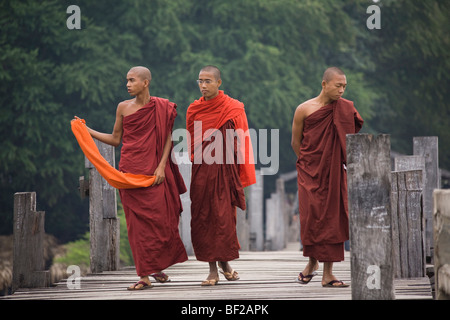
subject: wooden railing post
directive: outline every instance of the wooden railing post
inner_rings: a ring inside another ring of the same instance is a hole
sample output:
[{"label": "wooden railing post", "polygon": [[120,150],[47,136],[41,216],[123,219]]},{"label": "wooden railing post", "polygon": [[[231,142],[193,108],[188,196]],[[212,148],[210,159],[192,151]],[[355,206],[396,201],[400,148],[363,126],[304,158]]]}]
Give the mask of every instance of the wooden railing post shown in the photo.
[{"label": "wooden railing post", "polygon": [[433,194],[434,200],[433,218],[434,220],[434,257],[435,279],[435,283],[436,299],[441,300],[450,300],[450,190],[435,190]]},{"label": "wooden railing post", "polygon": [[424,228],[422,204],[422,178],[423,174],[422,170],[412,170],[408,171],[392,171],[391,184],[392,233],[394,266],[395,278],[407,278],[424,277],[426,273],[426,264],[424,246]]},{"label": "wooden railing post", "polygon": [[423,137],[413,137],[413,155],[423,156],[425,161],[423,197],[423,201],[425,224],[425,251],[426,255],[431,261],[433,256],[433,199],[433,189],[439,189],[441,184],[438,160],[438,136],[425,136]]},{"label": "wooden railing post", "polygon": [[248,187],[248,205],[249,227],[249,239],[250,237],[249,249],[252,251],[264,251],[264,191],[263,193],[264,176],[262,175],[260,170],[256,170],[256,183]]},{"label": "wooden railing post", "polygon": [[182,240],[186,251],[189,256],[194,254],[191,238],[191,207],[190,190],[191,176],[192,164],[190,160],[188,152],[178,153],[180,152],[173,152],[174,155],[187,190],[185,193],[180,195],[181,203],[182,201],[183,210],[181,214],[179,225],[179,230],[180,236]]},{"label": "wooden railing post", "polygon": [[[85,167],[89,169],[89,201],[90,223],[90,268],[92,273],[98,273],[104,271],[111,271],[118,270],[119,266],[119,256],[120,250],[119,246],[120,232],[119,220],[117,216],[117,208],[116,189],[109,185],[90,162],[86,157],[85,162]],[[102,156],[114,167],[115,165],[114,147],[110,146],[95,139],[94,140]]]},{"label": "wooden railing post", "polygon": [[390,135],[349,134],[346,138],[348,195],[348,201],[350,228],[351,278],[352,299],[359,300],[371,299],[378,300],[387,300],[394,299],[391,223],[391,206],[390,199],[391,185],[390,180],[391,176],[390,159]]},{"label": "wooden railing post", "polygon": [[46,287],[51,284],[50,275],[49,271],[44,270],[45,265],[44,256],[44,237],[45,233],[44,226],[45,212],[41,211],[36,211],[36,192],[23,192],[14,194],[14,199],[13,246],[13,269],[12,292],[14,292],[19,288],[27,288]]}]

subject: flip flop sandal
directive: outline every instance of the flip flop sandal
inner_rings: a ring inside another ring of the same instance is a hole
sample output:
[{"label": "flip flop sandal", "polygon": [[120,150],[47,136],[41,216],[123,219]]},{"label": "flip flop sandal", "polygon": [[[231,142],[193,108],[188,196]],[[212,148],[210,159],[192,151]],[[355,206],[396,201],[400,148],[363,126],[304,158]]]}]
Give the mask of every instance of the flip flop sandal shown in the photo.
[{"label": "flip flop sandal", "polygon": [[[349,285],[344,283],[343,281],[337,280],[333,280],[324,285],[321,286],[326,287],[334,287],[338,288],[349,287]],[[335,283],[339,283],[339,285],[334,285]]]},{"label": "flip flop sandal", "polygon": [[170,282],[169,276],[167,275],[163,272],[157,272],[159,273],[154,273],[149,276],[152,276],[157,282],[161,283]]},{"label": "flip flop sandal", "polygon": [[239,273],[234,270],[233,270],[230,272],[224,272],[221,268],[220,271],[225,277],[228,281],[235,281],[240,279],[239,275],[237,274]]},{"label": "flip flop sandal", "polygon": [[[306,276],[305,276],[301,273],[300,273],[298,278],[297,276],[296,282],[300,283],[301,284],[307,284],[311,281],[313,277],[317,275],[317,273],[315,270],[313,273]],[[306,279],[308,280],[305,280]]]},{"label": "flip flop sandal", "polygon": [[201,286],[214,286],[219,282],[219,278],[214,278],[216,279],[204,280],[201,284]]},{"label": "flip flop sandal", "polygon": [[[143,281],[137,281],[132,287],[128,287],[127,290],[132,291],[136,291],[141,290],[148,289],[153,287],[154,286]],[[136,288],[138,285],[142,285],[142,287]]]}]

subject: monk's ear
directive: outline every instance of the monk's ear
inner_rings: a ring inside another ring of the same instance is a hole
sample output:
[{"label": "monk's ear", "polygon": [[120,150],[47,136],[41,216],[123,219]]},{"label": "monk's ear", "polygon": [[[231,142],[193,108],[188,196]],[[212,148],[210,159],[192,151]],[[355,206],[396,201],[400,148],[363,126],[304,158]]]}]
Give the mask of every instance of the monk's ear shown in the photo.
[{"label": "monk's ear", "polygon": [[216,82],[218,83],[218,86],[219,88],[222,83],[222,80],[220,79]]},{"label": "monk's ear", "polygon": [[144,80],[144,85],[145,87],[149,87],[150,83],[151,82],[147,79]]}]

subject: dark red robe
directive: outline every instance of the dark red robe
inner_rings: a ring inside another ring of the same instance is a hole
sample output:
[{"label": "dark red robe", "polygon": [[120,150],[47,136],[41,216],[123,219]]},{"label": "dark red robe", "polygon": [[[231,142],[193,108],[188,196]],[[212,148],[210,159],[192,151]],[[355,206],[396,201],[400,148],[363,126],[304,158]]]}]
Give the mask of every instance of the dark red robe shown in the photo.
[{"label": "dark red robe", "polygon": [[[246,148],[238,148],[236,140],[228,141],[226,131],[236,129],[249,130],[243,104],[220,91],[219,95],[215,98],[207,101],[201,98],[190,105],[187,112],[187,128],[191,137],[192,171],[190,191],[191,203],[191,235],[192,243],[197,260],[209,262],[220,261],[228,261],[238,258],[240,247],[236,232],[236,205],[242,209],[246,209],[244,188],[256,181],[253,159],[253,153],[250,141]],[[205,163],[204,159],[194,159],[194,155],[201,155],[212,148],[213,152],[221,152],[222,162]],[[217,129],[221,134],[210,139],[202,139],[204,132],[210,129]],[[202,132],[194,133],[194,121],[200,121],[202,125]],[[218,142],[214,139],[222,139],[223,150],[216,150],[214,143]],[[245,163],[238,164],[238,154],[241,150],[245,155]],[[233,163],[227,160],[227,151],[233,151]]]},{"label": "dark red robe", "polygon": [[355,134],[362,128],[363,120],[351,101],[341,98],[321,108],[307,117],[304,121],[303,136],[300,151],[300,155],[297,161],[299,207],[301,230],[301,238],[304,256],[313,257],[322,262],[335,262],[344,260],[344,243],[349,237],[346,170],[346,148],[345,144],[346,134]]},{"label": "dark red robe", "polygon": [[[179,217],[182,210],[180,195],[186,191],[186,187],[176,164],[172,162],[170,154],[165,169],[165,178],[162,184],[145,188],[119,189],[122,204],[125,212],[130,246],[133,254],[138,276],[146,276],[152,273],[161,271],[169,266],[188,260],[185,248],[179,234]],[[174,120],[177,114],[175,104],[165,99],[155,97],[151,97],[150,102],[134,113],[123,118],[123,131],[121,155],[119,167],[120,171],[146,175],[152,175],[160,162],[166,140],[173,127]]]}]

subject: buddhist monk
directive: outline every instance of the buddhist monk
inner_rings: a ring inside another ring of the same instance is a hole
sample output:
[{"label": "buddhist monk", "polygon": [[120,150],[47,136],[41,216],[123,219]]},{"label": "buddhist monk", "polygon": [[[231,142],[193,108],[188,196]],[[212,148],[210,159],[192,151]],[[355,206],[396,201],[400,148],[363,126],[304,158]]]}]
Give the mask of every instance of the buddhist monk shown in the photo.
[{"label": "buddhist monk", "polygon": [[239,258],[239,251],[240,247],[236,232],[236,207],[246,209],[244,188],[256,182],[254,164],[251,160],[253,153],[250,142],[237,145],[237,138],[227,139],[227,132],[248,131],[248,125],[243,103],[226,95],[223,91],[218,89],[222,83],[220,71],[216,66],[205,66],[199,73],[198,83],[202,96],[188,107],[187,114],[187,129],[189,133],[191,158],[193,162],[190,191],[191,203],[191,236],[194,253],[199,261],[209,262],[209,275],[200,285],[205,286],[211,286],[216,284],[219,280],[217,261],[226,280],[233,281],[239,279],[238,272],[232,269],[228,261]]},{"label": "buddhist monk", "polygon": [[152,276],[159,282],[164,282],[169,280],[167,275],[161,271],[174,264],[183,262],[187,260],[187,255],[178,230],[179,216],[182,210],[180,195],[187,190],[177,166],[170,157],[173,148],[171,136],[172,129],[176,115],[176,105],[168,100],[156,97],[150,95],[149,87],[151,80],[151,73],[149,69],[140,66],[131,68],[127,74],[127,89],[129,94],[135,98],[119,103],[116,112],[115,123],[111,134],[98,132],[90,128],[87,128],[92,137],[109,145],[118,146],[122,142],[119,170],[123,172],[142,175],[155,176],[154,183],[148,187],[119,189],[120,198],[125,212],[129,241],[133,256],[139,281],[130,286],[127,290],[140,290],[153,287],[148,276]]},{"label": "buddhist monk", "polygon": [[319,95],[299,105],[296,109],[293,119],[291,145],[297,157],[296,165],[298,176],[298,191],[301,232],[301,241],[303,245],[303,255],[309,258],[309,262],[299,275],[297,281],[303,284],[309,283],[319,267],[319,262],[324,262],[322,281],[323,287],[345,287],[349,286],[335,277],[332,272],[333,262],[344,261],[344,243],[349,237],[346,174],[346,148],[345,144],[346,134],[355,134],[361,129],[363,121],[358,112],[351,101],[342,98],[347,85],[346,76],[342,70],[332,66],[324,72],[322,83],[322,89]]}]

